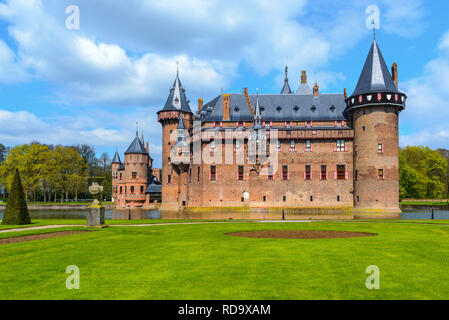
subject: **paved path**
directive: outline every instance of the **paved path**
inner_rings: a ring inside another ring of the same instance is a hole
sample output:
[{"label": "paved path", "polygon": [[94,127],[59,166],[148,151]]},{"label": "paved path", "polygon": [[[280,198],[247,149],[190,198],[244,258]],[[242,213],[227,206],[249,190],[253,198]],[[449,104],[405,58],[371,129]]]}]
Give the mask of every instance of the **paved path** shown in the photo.
[{"label": "paved path", "polygon": [[[169,223],[138,224],[114,225],[110,225],[107,227],[148,227],[157,226],[180,225],[191,225],[210,224],[241,223],[305,223],[318,222],[341,223],[395,223],[412,224],[435,225],[449,225],[449,224],[445,223],[437,223],[415,222],[411,222],[403,221],[405,222],[393,221],[363,221],[347,220],[349,221],[338,220],[334,221],[330,220],[255,220],[251,221],[247,221],[217,222],[191,222]],[[33,230],[41,230],[61,228],[72,227],[83,227],[86,225],[48,225],[46,226],[27,227],[21,228],[0,230],[0,234],[5,233],[19,232]]]},{"label": "paved path", "polygon": [[[179,223],[164,223],[142,224],[137,224],[115,225],[108,225],[108,227],[147,227],[156,226],[179,225],[187,225],[210,224],[220,224],[231,223],[229,222],[181,222]],[[0,234],[3,233],[17,232],[33,230],[40,230],[61,228],[70,227],[83,227],[86,225],[46,225],[48,226],[27,227],[21,228],[0,230]],[[289,223],[293,222],[298,223],[310,223],[310,220],[290,220],[286,221],[278,220],[263,220],[259,221],[256,220],[252,221],[241,221],[243,222],[236,221],[230,222],[233,223]]]}]

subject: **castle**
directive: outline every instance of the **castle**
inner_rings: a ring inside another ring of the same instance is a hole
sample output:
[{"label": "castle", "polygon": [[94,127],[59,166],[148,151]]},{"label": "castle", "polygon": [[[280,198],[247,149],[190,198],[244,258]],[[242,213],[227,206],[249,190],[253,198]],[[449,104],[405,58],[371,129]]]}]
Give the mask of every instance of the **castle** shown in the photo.
[{"label": "castle", "polygon": [[398,89],[398,70],[395,62],[390,73],[375,38],[352,96],[346,92],[333,94],[321,93],[316,82],[311,89],[308,84],[306,72],[302,70],[300,87],[294,94],[290,86],[286,68],[284,85],[280,94],[249,94],[246,88],[240,93],[221,94],[206,104],[199,98],[197,113],[193,114],[178,73],[165,105],[158,113],[158,120],[162,126],[162,168],[160,179],[149,173],[151,166],[149,150],[145,149],[140,138],[136,137],[125,155],[125,165],[121,164],[117,153],[113,167],[113,183],[118,207],[145,206],[151,202],[151,187],[161,189],[161,209],[174,210],[203,207],[296,208],[339,208],[379,209],[395,212],[399,211],[399,152],[398,121],[399,114],[405,107],[406,95]]}]

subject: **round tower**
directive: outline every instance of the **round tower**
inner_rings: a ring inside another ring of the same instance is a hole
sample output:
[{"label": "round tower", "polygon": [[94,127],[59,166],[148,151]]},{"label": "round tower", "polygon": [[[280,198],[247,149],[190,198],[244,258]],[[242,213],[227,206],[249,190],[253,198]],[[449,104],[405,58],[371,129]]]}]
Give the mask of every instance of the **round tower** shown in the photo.
[{"label": "round tower", "polygon": [[187,189],[187,173],[184,166],[180,167],[173,164],[171,160],[172,154],[172,148],[176,143],[178,138],[177,134],[180,124],[186,128],[191,128],[193,121],[193,116],[187,99],[179,77],[178,72],[176,78],[172,87],[166,103],[163,109],[158,112],[158,120],[162,126],[162,171],[161,175],[162,191],[162,204],[161,209],[166,210],[178,210],[187,204],[188,199],[183,195]]},{"label": "round tower", "polygon": [[148,181],[148,171],[149,155],[143,143],[139,138],[136,132],[136,137],[131,144],[125,153],[125,157],[124,184],[125,190],[124,190],[126,206],[129,207],[139,207],[144,205],[146,200],[146,192]]},{"label": "round tower", "polygon": [[397,75],[397,64],[392,64],[393,77],[391,76],[375,39],[374,39],[356,88],[354,92],[346,101],[347,107],[345,111],[352,124],[354,132],[354,206],[358,208],[377,209],[392,211],[399,211],[399,114],[405,107],[406,95],[398,90]]}]

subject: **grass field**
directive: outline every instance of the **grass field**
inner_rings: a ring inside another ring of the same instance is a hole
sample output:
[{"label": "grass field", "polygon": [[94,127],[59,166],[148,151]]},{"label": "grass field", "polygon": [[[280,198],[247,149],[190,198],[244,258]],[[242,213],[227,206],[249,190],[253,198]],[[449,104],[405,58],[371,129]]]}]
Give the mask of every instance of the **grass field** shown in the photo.
[{"label": "grass field", "polygon": [[[142,227],[112,227],[93,232],[62,237],[0,246],[0,299],[449,299],[449,226],[418,223],[342,222],[283,223],[232,223],[219,224],[173,225]],[[375,237],[341,239],[317,239],[313,240],[241,238],[223,235],[229,231],[280,230],[335,230],[377,233]],[[77,265],[80,269],[81,290],[67,290],[65,284],[67,275],[65,271],[68,265]],[[366,268],[373,264],[380,268],[380,290],[367,290],[365,286]],[[19,233],[29,234],[33,231],[24,231]],[[83,228],[70,227],[75,230]]]}]

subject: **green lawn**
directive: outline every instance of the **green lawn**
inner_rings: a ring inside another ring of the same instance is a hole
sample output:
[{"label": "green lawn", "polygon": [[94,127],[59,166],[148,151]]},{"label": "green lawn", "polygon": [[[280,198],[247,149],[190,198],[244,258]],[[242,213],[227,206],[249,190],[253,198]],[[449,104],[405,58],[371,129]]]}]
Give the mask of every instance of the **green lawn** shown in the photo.
[{"label": "green lawn", "polygon": [[[112,227],[89,233],[16,244],[0,245],[0,299],[449,299],[449,226],[405,223],[313,222],[309,223],[236,223],[139,227]],[[299,240],[295,239],[255,239],[226,236],[227,232],[278,229],[294,230],[299,229],[356,231],[378,233],[376,237],[342,239]],[[66,290],[65,285],[66,277],[65,270],[68,265],[76,265],[80,268],[81,280],[81,290]],[[366,267],[375,264],[380,268],[380,290],[369,290],[365,289]]]},{"label": "green lawn", "polygon": [[[226,222],[229,220],[200,220],[188,219],[190,220],[182,219],[169,219],[165,220],[161,219],[153,219],[131,220],[108,219],[104,221],[108,225],[134,225],[145,224],[178,223],[189,222],[187,223],[204,222]],[[0,222],[0,230],[4,230],[13,229],[36,227],[50,225],[86,225],[86,219],[33,219],[32,224],[28,225],[12,226],[7,226],[1,225],[1,219]],[[246,220],[237,220],[235,222],[244,221]]]}]

